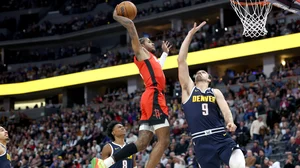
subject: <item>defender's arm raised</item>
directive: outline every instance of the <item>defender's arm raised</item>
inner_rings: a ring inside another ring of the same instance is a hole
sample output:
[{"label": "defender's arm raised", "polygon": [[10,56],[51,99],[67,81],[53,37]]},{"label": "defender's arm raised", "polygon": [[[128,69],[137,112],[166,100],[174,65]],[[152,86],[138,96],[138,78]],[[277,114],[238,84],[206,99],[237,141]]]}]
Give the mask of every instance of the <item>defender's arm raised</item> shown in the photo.
[{"label": "defender's arm raised", "polygon": [[189,75],[189,71],[187,62],[186,61],[188,53],[189,46],[194,35],[198,30],[206,24],[206,22],[202,22],[199,26],[196,26],[196,23],[194,23],[194,27],[191,29],[186,37],[183,42],[180,49],[177,61],[178,61],[178,74],[180,83],[183,90],[187,91],[187,93],[185,94],[189,95],[190,90],[193,88],[194,84],[192,80]]}]

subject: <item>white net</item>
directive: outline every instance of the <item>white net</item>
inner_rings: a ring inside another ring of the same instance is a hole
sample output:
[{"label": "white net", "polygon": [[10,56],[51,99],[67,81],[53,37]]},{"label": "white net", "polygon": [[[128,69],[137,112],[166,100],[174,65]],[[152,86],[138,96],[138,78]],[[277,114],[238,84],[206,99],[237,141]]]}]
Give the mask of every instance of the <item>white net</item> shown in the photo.
[{"label": "white net", "polygon": [[254,37],[265,36],[268,32],[266,28],[266,25],[267,17],[270,12],[272,8],[272,4],[265,1],[257,0],[245,0],[245,2],[241,2],[240,0],[229,0],[231,1],[231,5],[240,19],[244,28],[243,33],[244,36],[254,38]]}]

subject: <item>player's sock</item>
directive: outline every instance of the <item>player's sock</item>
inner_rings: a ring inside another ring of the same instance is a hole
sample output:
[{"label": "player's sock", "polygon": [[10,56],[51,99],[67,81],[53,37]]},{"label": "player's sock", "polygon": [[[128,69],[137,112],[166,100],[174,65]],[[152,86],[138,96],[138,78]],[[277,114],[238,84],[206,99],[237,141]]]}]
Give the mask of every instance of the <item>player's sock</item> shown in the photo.
[{"label": "player's sock", "polygon": [[127,145],[119,151],[113,155],[114,161],[116,162],[124,159],[138,152],[136,145],[133,143]]}]

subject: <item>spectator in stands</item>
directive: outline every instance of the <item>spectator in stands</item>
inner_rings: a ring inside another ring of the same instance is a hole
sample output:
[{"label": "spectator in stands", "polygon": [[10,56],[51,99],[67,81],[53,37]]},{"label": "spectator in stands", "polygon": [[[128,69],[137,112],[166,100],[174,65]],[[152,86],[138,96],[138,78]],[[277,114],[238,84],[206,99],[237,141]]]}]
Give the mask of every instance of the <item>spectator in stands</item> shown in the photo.
[{"label": "spectator in stands", "polygon": [[263,139],[261,135],[260,136],[260,131],[261,127],[265,126],[265,122],[264,124],[262,117],[258,117],[258,119],[253,121],[253,124],[252,122],[250,131],[251,139],[255,140],[253,141],[258,140],[260,144],[262,143]]},{"label": "spectator in stands", "polygon": [[260,148],[258,144],[258,141],[254,141],[253,146],[251,150],[254,155],[257,156],[259,153]]},{"label": "spectator in stands", "polygon": [[132,133],[130,133],[128,137],[127,139],[126,137],[126,142],[129,143],[133,143],[137,141],[138,137]]},{"label": "spectator in stands", "polygon": [[247,150],[247,153],[245,161],[246,161],[246,168],[255,168],[255,166],[254,166],[256,162],[256,157],[254,157],[251,150]]},{"label": "spectator in stands", "polygon": [[287,159],[285,162],[284,168],[294,168],[295,167],[294,163],[294,159],[292,155],[293,154],[288,154]]},{"label": "spectator in stands", "polygon": [[295,144],[295,137],[291,137],[290,140],[290,141],[291,142],[287,143],[285,153],[287,154],[291,154],[299,152],[298,151],[298,146],[299,145]]},{"label": "spectator in stands", "polygon": [[242,146],[246,146],[247,142],[248,144],[249,138],[249,131],[247,127],[245,126],[243,121],[241,121],[239,126],[236,131],[237,140],[238,144]]},{"label": "spectator in stands", "polygon": [[262,168],[266,167],[265,162],[265,154],[263,149],[260,149],[259,152],[259,154],[256,158],[255,167],[258,168]]},{"label": "spectator in stands", "polygon": [[[296,145],[300,145],[300,132],[298,129],[296,132],[295,143]],[[300,126],[299,124],[298,127]]]},{"label": "spectator in stands", "polygon": [[180,143],[176,145],[175,150],[175,155],[179,155],[186,152],[188,148],[189,144],[190,143],[186,142],[184,138],[181,138],[180,141]]},{"label": "spectator in stands", "polygon": [[[292,136],[292,134],[289,128],[286,128],[285,130],[285,134],[283,134],[281,141],[285,141],[285,142],[289,141]],[[288,126],[283,126],[286,127]],[[287,125],[287,122],[286,123]]]},{"label": "spectator in stands", "polygon": [[272,153],[272,147],[266,139],[264,142],[263,150],[264,148],[265,155],[266,157],[270,157],[270,156]]}]

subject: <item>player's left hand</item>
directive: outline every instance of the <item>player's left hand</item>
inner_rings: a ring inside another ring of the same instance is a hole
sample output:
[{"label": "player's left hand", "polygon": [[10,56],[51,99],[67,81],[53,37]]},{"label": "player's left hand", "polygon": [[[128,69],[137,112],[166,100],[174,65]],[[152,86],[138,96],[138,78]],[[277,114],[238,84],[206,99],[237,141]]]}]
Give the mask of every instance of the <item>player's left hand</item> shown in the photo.
[{"label": "player's left hand", "polygon": [[226,127],[228,131],[233,132],[236,130],[237,126],[233,123],[228,123]]},{"label": "player's left hand", "polygon": [[169,54],[169,51],[172,46],[168,41],[163,41],[162,44],[162,48],[163,52],[167,52],[165,53]]}]

